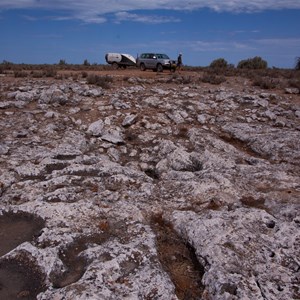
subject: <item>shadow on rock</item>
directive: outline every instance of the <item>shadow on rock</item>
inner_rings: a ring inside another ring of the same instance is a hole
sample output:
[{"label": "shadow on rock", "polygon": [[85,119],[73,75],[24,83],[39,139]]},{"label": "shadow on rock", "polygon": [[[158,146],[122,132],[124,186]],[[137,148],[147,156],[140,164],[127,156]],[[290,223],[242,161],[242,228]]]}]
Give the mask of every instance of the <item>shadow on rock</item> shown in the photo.
[{"label": "shadow on rock", "polygon": [[81,252],[87,249],[89,243],[101,244],[107,240],[111,235],[107,232],[106,232],[102,234],[97,234],[89,236],[84,236],[80,237],[73,242],[65,248],[60,250],[59,257],[63,262],[66,268],[65,272],[58,274],[51,274],[51,278],[54,288],[61,288],[69,285],[73,283],[78,281],[83,275],[86,269],[88,263],[84,257],[79,255]]}]

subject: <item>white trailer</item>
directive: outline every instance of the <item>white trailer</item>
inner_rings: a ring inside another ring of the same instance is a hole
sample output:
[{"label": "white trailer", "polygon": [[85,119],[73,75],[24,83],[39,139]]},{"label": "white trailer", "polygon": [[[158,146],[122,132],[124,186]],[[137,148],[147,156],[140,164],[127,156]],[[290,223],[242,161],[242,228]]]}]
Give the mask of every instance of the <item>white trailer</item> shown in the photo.
[{"label": "white trailer", "polygon": [[136,60],[133,56],[129,54],[117,53],[108,53],[105,55],[105,59],[107,63],[112,65],[114,69],[118,69],[120,67],[125,68],[128,66],[136,66]]}]

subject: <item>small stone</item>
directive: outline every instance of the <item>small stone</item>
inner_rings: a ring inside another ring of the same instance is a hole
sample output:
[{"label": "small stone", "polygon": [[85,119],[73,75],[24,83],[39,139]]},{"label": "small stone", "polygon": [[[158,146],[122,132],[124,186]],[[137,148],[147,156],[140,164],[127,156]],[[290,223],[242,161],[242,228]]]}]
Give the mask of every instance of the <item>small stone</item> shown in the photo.
[{"label": "small stone", "polygon": [[297,88],[285,88],[285,92],[288,94],[299,94],[299,89]]},{"label": "small stone", "polygon": [[137,115],[136,115],[130,114],[132,115],[127,115],[124,119],[122,123],[122,126],[125,127],[133,125],[137,120]]},{"label": "small stone", "polygon": [[87,133],[93,135],[91,136],[95,136],[98,137],[102,135],[104,127],[104,122],[101,120],[99,120],[91,124],[90,125],[88,128]]}]

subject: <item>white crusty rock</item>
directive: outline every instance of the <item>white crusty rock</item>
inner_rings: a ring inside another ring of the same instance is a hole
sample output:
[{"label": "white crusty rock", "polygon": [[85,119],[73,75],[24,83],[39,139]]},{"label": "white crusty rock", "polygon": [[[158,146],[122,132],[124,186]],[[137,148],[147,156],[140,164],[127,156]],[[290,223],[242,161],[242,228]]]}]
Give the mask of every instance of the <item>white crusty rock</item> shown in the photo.
[{"label": "white crusty rock", "polygon": [[[273,89],[271,93],[262,93],[260,88],[254,87],[245,79],[230,76],[220,85],[201,84],[201,75],[194,71],[187,77],[174,74],[146,72],[141,78],[131,75],[129,81],[122,76],[114,77],[109,89],[88,85],[85,80],[37,78],[2,78],[0,85],[0,233],[10,232],[6,239],[0,239],[0,272],[9,280],[11,272],[33,274],[29,284],[41,280],[41,290],[30,298],[45,299],[137,299],[175,300],[180,299],[231,300],[249,299],[274,300],[299,299],[299,239],[300,154],[299,95],[293,94],[282,96],[282,91]],[[203,290],[196,297],[190,283],[193,278]],[[0,298],[10,292],[2,281],[0,277]],[[32,236],[23,234],[23,230],[30,230],[37,225],[41,226]],[[16,297],[26,296],[31,289],[25,285]],[[175,229],[179,238],[161,234]],[[190,258],[192,266],[180,262],[178,258],[185,260]],[[188,248],[186,254],[179,246],[180,242]],[[7,269],[3,269],[4,260],[10,260]],[[25,216],[24,222],[18,222],[18,216]],[[161,233],[157,231],[157,226],[162,228]]]},{"label": "white crusty rock", "polygon": [[163,159],[157,163],[156,168],[157,169],[159,173],[166,173],[172,170],[176,171],[187,172],[194,172],[198,171],[202,169],[202,164],[200,160],[199,161],[199,157],[200,156],[195,153],[189,153],[185,151],[185,150],[181,148],[177,148],[177,149],[173,151],[174,152],[168,154],[167,158]]},{"label": "white crusty rock", "polygon": [[207,117],[209,117],[205,114],[202,114],[197,116],[197,121],[201,124],[205,124],[207,121]]},{"label": "white crusty rock", "polygon": [[298,88],[285,88],[285,92],[288,94],[299,94],[300,92]]},{"label": "white crusty rock", "polygon": [[101,136],[103,133],[104,126],[104,122],[101,120],[97,120],[99,121],[96,121],[89,125],[87,132],[87,133],[97,137]]},{"label": "white crusty rock", "polygon": [[122,123],[122,127],[123,126],[125,127],[130,126],[136,122],[138,117],[136,114],[129,114],[131,115],[127,115],[124,119]]},{"label": "white crusty rock", "polygon": [[107,130],[101,137],[102,140],[115,144],[123,144],[124,142],[123,135],[122,137],[122,132],[119,131],[121,130],[109,129],[111,130]]},{"label": "white crusty rock", "polygon": [[241,208],[231,211],[216,211],[212,210],[204,211],[198,214],[190,211],[185,212],[175,211],[172,216],[172,222],[179,233],[194,249],[199,260],[205,268],[205,273],[202,281],[208,293],[212,299],[283,299],[294,299],[297,282],[299,263],[297,256],[300,244],[299,225],[294,221],[290,222],[276,219],[265,211],[260,209]]}]

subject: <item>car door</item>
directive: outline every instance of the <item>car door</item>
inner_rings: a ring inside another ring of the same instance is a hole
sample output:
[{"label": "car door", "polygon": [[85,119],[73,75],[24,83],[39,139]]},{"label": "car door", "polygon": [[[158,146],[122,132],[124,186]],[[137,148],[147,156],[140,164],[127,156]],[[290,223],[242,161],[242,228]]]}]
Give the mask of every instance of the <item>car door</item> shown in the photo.
[{"label": "car door", "polygon": [[155,54],[151,53],[150,53],[148,57],[148,68],[154,69],[156,66],[156,58]]}]

